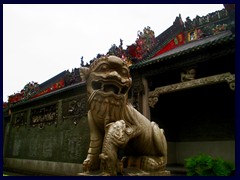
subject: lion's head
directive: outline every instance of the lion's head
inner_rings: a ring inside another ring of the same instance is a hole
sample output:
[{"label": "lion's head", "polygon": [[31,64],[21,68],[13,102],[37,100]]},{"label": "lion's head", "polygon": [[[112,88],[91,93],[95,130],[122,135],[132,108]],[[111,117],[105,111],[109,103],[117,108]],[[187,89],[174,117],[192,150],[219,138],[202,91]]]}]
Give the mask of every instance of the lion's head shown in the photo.
[{"label": "lion's head", "polygon": [[86,80],[87,86],[87,91],[89,96],[92,96],[97,93],[104,97],[113,97],[116,99],[120,99],[124,98],[125,100],[127,99],[127,95],[132,83],[128,66],[127,65],[122,59],[115,56],[104,56],[98,59],[97,59],[93,62],[89,68],[83,67],[80,68],[80,72],[81,78]]}]

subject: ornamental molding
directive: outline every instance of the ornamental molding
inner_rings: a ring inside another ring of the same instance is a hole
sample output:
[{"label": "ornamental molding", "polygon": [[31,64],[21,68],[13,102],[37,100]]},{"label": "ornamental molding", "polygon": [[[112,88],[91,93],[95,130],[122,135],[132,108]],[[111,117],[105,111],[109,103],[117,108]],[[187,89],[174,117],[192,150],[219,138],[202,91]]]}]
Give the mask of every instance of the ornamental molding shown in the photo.
[{"label": "ornamental molding", "polygon": [[155,88],[155,90],[149,92],[149,98],[148,102],[150,107],[154,108],[155,104],[158,102],[158,98],[160,94],[163,94],[183,90],[200,87],[203,86],[215,84],[219,83],[226,82],[228,83],[231,90],[235,90],[235,74],[232,74],[229,72],[221,74],[220,74],[202,78],[192,80],[184,82],[174,84],[161,87]]}]

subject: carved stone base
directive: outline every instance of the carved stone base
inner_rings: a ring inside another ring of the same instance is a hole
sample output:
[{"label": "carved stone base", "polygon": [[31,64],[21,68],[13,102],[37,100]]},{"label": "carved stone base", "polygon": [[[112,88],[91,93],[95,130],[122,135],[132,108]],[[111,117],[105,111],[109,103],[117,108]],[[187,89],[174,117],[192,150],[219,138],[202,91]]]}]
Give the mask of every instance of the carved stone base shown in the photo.
[{"label": "carved stone base", "polygon": [[[171,172],[166,170],[165,161],[164,157],[152,156],[126,156],[121,159],[121,161],[118,161],[117,167],[118,176],[171,176]],[[81,173],[77,174],[80,176],[110,176],[111,174],[107,172],[104,172],[100,170],[96,171],[92,171],[88,173]]]},{"label": "carved stone base", "polygon": [[99,170],[97,171],[92,171],[88,173],[79,173],[76,175],[81,176],[104,176],[103,172]]},{"label": "carved stone base", "polygon": [[124,168],[123,175],[124,176],[171,176],[171,175],[170,171],[165,170],[154,172],[146,172],[141,170],[137,168],[126,168],[125,170]]},{"label": "carved stone base", "polygon": [[[118,174],[118,176],[171,176],[171,175],[170,171],[165,170],[154,172],[146,172],[141,170],[137,168],[124,168],[123,172],[122,174]],[[86,173],[78,173],[78,176],[110,176],[107,174],[102,173],[104,172],[98,171],[92,171],[94,172]]]}]

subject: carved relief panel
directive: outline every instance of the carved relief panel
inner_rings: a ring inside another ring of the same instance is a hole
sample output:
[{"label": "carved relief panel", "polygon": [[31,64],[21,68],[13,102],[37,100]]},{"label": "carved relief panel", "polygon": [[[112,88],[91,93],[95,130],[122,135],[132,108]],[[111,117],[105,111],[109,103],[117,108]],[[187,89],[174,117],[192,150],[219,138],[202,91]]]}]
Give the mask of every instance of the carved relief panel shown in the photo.
[{"label": "carved relief panel", "polygon": [[30,146],[29,147],[29,157],[34,158],[38,157],[39,156],[39,152],[37,151],[41,148],[40,145],[42,144],[38,143],[39,138],[40,140],[40,136],[39,134],[35,134],[32,132],[30,132],[29,143],[30,144],[32,145]]},{"label": "carved relief panel", "polygon": [[64,132],[63,141],[63,147],[62,156],[66,158],[66,157],[72,160],[79,159],[80,159],[81,154],[81,137],[75,133],[74,133],[69,130],[68,130]]},{"label": "carved relief panel", "polygon": [[13,126],[19,127],[26,124],[26,128],[11,128],[8,139],[6,149],[6,157],[10,158],[33,159],[48,161],[54,161],[82,163],[87,153],[87,146],[89,143],[89,138],[88,123],[86,115],[87,115],[87,104],[86,106],[87,98],[86,93],[65,99],[60,100],[39,106],[31,107],[27,109],[12,113],[11,122]]},{"label": "carved relief panel", "polygon": [[88,95],[84,94],[80,96],[79,96],[69,99],[63,101],[63,120],[69,119],[76,125],[82,117],[87,115],[87,96]]},{"label": "carved relief panel", "polygon": [[31,110],[30,123],[31,126],[34,127],[38,126],[39,128],[43,128],[46,124],[48,125],[57,124],[57,104],[54,104],[50,105],[34,109]]},{"label": "carved relief panel", "polygon": [[13,116],[13,122],[12,120],[13,124],[13,127],[19,127],[25,125],[27,125],[27,111],[22,111],[20,112],[14,113]]},{"label": "carved relief panel", "polygon": [[62,161],[68,162],[81,163],[82,163],[85,158],[87,154],[89,142],[89,133],[87,117],[83,117],[80,122],[78,120],[78,124],[74,125],[72,121],[66,120],[65,120],[61,126],[65,128],[60,132],[59,136],[58,143],[61,147],[61,152],[58,153],[61,157]]},{"label": "carved relief panel", "polygon": [[14,140],[12,152],[12,155],[16,157],[17,156],[19,156],[20,152],[21,145],[22,141],[19,137],[16,137]]}]

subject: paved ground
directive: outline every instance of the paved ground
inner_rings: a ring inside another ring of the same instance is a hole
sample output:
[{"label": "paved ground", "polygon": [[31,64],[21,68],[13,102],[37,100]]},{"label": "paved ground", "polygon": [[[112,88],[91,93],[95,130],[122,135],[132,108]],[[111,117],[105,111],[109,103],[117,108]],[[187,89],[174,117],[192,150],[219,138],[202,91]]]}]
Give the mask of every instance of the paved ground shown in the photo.
[{"label": "paved ground", "polygon": [[[167,169],[168,170],[171,172],[171,176],[186,176],[186,169],[184,167],[175,165],[176,166],[168,166]],[[45,176],[47,175],[39,174],[34,174],[17,172],[5,171],[3,171],[3,177],[4,175],[9,176]]]},{"label": "paved ground", "polygon": [[7,170],[3,171],[3,176],[47,176],[47,175],[36,173],[31,172],[33,173],[30,172],[22,172],[16,171]]},{"label": "paved ground", "polygon": [[4,171],[3,174],[3,176],[29,176],[27,175],[21,174],[12,172]]}]

